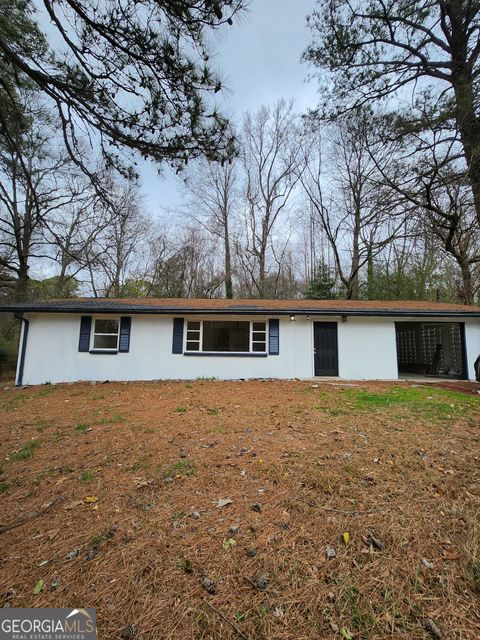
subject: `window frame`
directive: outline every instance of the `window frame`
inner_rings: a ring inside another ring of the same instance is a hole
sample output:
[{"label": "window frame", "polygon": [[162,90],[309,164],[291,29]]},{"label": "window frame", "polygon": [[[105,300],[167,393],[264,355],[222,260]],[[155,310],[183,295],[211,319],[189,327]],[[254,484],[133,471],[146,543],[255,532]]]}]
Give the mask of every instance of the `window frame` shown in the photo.
[{"label": "window frame", "polygon": [[[249,346],[250,348],[249,352],[252,353],[261,353],[259,354],[267,353],[268,347],[268,321],[251,320],[250,323],[250,342]],[[265,348],[261,351],[257,351],[253,349],[253,344],[260,344],[265,343]],[[253,340],[254,333],[264,333],[264,340]],[[255,323],[264,325],[264,330],[254,330],[253,326]]]},{"label": "window frame", "polygon": [[[203,320],[191,320],[187,319],[185,325],[184,347],[184,351],[190,353],[200,353],[204,351],[202,351],[203,339]],[[198,343],[198,349],[188,350],[187,345],[191,342]],[[192,322],[199,323],[199,329],[189,329],[189,323]],[[195,339],[189,338],[189,332],[194,332],[199,334],[198,339],[194,338]]]},{"label": "window frame", "polygon": [[[120,338],[121,320],[120,316],[92,316],[92,323],[90,341],[90,353],[109,353],[113,354],[118,353],[119,349]],[[112,321],[112,320],[117,322],[117,333],[96,333],[95,329],[97,320],[105,320]],[[117,335],[116,347],[112,348],[99,347],[95,347],[95,335],[102,336],[110,336]]]},{"label": "window frame", "polygon": [[[238,319],[211,318],[205,319],[192,318],[190,319],[187,318],[185,323],[184,342],[184,353],[188,355],[202,354],[207,355],[218,355],[222,356],[235,355],[253,355],[264,356],[268,354],[268,320],[262,320],[256,319],[252,320]],[[217,351],[203,350],[203,330],[204,322],[219,322],[217,321],[228,322],[249,322],[249,351]],[[253,323],[259,323],[263,324],[265,328],[261,331],[257,330],[255,333],[264,333],[265,337],[265,341],[253,340]],[[200,323],[200,329],[191,329],[190,331],[199,332],[199,338],[194,340],[188,338],[189,330],[189,323]],[[264,342],[265,346],[263,351],[253,351],[253,344]],[[187,345],[192,342],[198,342],[198,350],[187,349]]]}]

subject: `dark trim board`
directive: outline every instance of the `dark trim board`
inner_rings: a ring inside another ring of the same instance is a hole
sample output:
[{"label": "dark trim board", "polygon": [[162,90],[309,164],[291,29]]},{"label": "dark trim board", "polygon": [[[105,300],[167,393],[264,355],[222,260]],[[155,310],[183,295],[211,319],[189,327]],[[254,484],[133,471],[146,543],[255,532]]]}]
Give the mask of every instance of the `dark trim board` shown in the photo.
[{"label": "dark trim board", "polygon": [[469,380],[468,368],[468,360],[466,344],[465,322],[459,323],[460,327],[461,344],[462,358],[462,375],[461,379],[465,380]]},{"label": "dark trim board", "polygon": [[21,386],[23,383],[23,377],[27,345],[29,328],[29,321],[22,317],[21,319],[23,323],[23,333],[21,345],[21,349],[17,380],[16,381],[16,386]]},{"label": "dark trim board", "polygon": [[117,315],[127,313],[133,315],[203,315],[274,316],[298,316],[343,317],[384,317],[439,318],[480,318],[480,312],[430,312],[408,311],[356,311],[334,310],[302,309],[285,311],[275,309],[229,310],[195,309],[166,309],[130,307],[126,308],[104,308],[88,309],[84,307],[77,309],[13,309],[0,307],[0,312],[8,312],[12,313],[18,311],[32,313],[53,313],[96,314]]},{"label": "dark trim board", "polygon": [[183,354],[184,356],[203,357],[232,357],[263,358],[267,357],[268,354],[265,352],[184,352]]},{"label": "dark trim board", "polygon": [[92,301],[72,302],[44,302],[20,303],[8,305],[0,305],[0,312],[60,313],[91,314],[171,315],[245,315],[278,317],[293,316],[347,317],[384,317],[439,318],[480,318],[480,311],[463,311],[396,309],[349,309],[341,308],[321,309],[313,307],[271,308],[252,305],[239,305],[234,307],[222,308],[201,307],[195,308],[178,306],[174,307],[159,305],[138,305],[122,303],[101,304],[92,299]]},{"label": "dark trim board", "polygon": [[119,352],[119,350],[108,350],[96,349],[92,349],[87,353],[91,354],[112,355],[117,355]]}]

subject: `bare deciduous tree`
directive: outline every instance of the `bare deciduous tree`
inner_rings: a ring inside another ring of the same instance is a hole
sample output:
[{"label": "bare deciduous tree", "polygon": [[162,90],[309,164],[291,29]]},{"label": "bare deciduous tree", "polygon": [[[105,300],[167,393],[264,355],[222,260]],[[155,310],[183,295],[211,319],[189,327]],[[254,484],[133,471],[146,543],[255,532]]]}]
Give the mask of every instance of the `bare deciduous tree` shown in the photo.
[{"label": "bare deciduous tree", "polygon": [[371,159],[373,133],[368,121],[369,111],[359,111],[339,121],[330,128],[330,144],[328,154],[328,174],[323,172],[322,153],[317,134],[313,132],[313,142],[307,149],[306,170],[302,177],[302,183],[311,205],[316,213],[322,230],[331,248],[337,273],[344,287],[346,299],[358,299],[360,294],[360,273],[369,261],[398,235],[403,225],[403,216],[391,204],[388,198],[383,192],[377,165],[388,162],[390,151],[376,144],[376,162]]},{"label": "bare deciduous tree", "polygon": [[186,175],[184,180],[188,201],[186,207],[186,212],[189,217],[197,222],[211,234],[219,238],[222,244],[224,261],[224,281],[226,298],[233,298],[233,294],[232,235],[235,224],[234,217],[235,209],[238,205],[238,185],[237,166],[233,161],[223,164],[205,161],[201,161],[196,164],[194,169],[190,169]]},{"label": "bare deciduous tree", "polygon": [[150,270],[151,287],[148,295],[162,297],[203,297],[208,298],[220,296],[224,278],[216,263],[216,255],[212,249],[211,238],[207,238],[205,233],[196,227],[192,226],[181,229],[180,233],[174,230],[161,230],[154,238],[151,243],[152,264]]},{"label": "bare deciduous tree", "polygon": [[87,268],[89,272],[92,290],[96,296],[100,294],[104,296],[121,297],[128,278],[143,278],[146,264],[144,259],[149,223],[147,217],[140,212],[139,198],[136,188],[131,183],[121,184],[109,175],[110,206],[105,210],[102,200],[97,202],[97,214],[102,228],[101,232],[95,235],[94,240],[88,247],[88,253],[86,257]]},{"label": "bare deciduous tree", "polygon": [[6,136],[0,135],[0,262],[4,272],[3,285],[11,288],[17,301],[25,300],[29,294],[29,270],[33,260],[51,258],[46,237],[49,233],[49,229],[59,212],[71,206],[73,202],[84,197],[84,191],[75,179],[75,170],[70,159],[60,154],[54,143],[56,125],[46,110],[30,96],[23,96],[24,124],[18,128],[15,140],[11,141],[11,135]]},{"label": "bare deciduous tree", "polygon": [[275,261],[275,256],[285,252],[286,242],[281,247],[275,247],[275,231],[282,216],[286,213],[296,186],[301,176],[303,164],[303,133],[298,117],[293,110],[293,103],[280,100],[271,108],[263,107],[255,114],[247,114],[244,119],[242,137],[242,160],[246,178],[245,193],[245,208],[243,214],[245,221],[245,231],[242,245],[239,252],[240,261],[247,278],[251,283],[251,296],[264,297],[268,294],[267,285],[269,275],[269,260]]}]

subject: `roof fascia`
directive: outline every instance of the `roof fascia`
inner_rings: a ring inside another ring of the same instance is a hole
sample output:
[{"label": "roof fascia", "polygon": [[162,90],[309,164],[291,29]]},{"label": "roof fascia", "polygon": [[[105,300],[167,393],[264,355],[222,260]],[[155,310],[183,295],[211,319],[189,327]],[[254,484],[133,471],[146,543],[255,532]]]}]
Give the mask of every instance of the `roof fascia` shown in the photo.
[{"label": "roof fascia", "polygon": [[4,305],[0,307],[0,312],[44,313],[107,314],[156,315],[258,315],[291,316],[296,315],[324,316],[379,317],[437,317],[480,318],[480,311],[452,311],[399,309],[395,310],[373,309],[354,309],[350,310],[342,309],[294,308],[285,309],[271,308],[186,308],[179,307],[173,308],[133,305],[111,306],[89,306],[85,305],[76,307],[70,306],[17,306]]}]

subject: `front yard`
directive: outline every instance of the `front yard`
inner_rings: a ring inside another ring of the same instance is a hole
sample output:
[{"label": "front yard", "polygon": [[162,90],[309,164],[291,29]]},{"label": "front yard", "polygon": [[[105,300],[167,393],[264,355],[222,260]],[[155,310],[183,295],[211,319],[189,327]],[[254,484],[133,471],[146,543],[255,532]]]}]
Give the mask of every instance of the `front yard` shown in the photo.
[{"label": "front yard", "polygon": [[472,390],[462,393],[424,385],[354,384],[269,381],[229,382],[198,380],[190,383],[176,382],[53,385],[0,391],[0,606],[33,606],[96,607],[99,639],[310,640],[328,638],[426,638],[475,639],[480,627],[480,397]]}]

